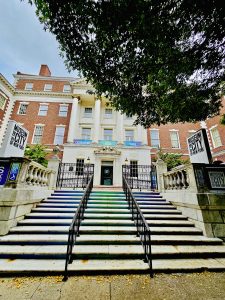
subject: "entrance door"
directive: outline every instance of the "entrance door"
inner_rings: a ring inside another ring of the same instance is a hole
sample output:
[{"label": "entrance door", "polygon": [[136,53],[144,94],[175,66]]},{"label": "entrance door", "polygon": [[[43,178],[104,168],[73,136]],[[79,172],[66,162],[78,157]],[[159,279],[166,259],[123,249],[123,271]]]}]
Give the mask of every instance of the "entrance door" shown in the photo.
[{"label": "entrance door", "polygon": [[113,185],[113,166],[101,166],[101,185]]}]

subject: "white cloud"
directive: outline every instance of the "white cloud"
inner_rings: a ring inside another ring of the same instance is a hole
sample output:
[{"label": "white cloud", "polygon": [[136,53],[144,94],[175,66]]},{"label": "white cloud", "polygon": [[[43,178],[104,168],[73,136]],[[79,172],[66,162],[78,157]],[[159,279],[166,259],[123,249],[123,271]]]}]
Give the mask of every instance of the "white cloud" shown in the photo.
[{"label": "white cloud", "polygon": [[76,72],[69,74],[67,71],[62,59],[59,55],[58,44],[53,35],[43,30],[43,26],[39,21],[35,13],[34,7],[28,4],[26,0],[22,1],[18,0],[0,0],[0,71],[8,80],[13,81],[12,73],[19,71],[30,74],[38,74],[39,70],[41,64],[47,64],[51,71],[52,75],[59,76],[77,76]]}]

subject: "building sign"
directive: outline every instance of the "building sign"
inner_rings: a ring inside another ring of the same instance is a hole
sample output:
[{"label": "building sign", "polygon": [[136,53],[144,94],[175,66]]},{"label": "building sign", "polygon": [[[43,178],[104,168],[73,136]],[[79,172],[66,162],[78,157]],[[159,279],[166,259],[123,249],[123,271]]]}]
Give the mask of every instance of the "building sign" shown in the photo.
[{"label": "building sign", "polygon": [[138,147],[142,145],[142,142],[138,141],[125,141],[124,144],[126,146],[134,147]]},{"label": "building sign", "polygon": [[9,162],[0,162],[0,185],[4,185],[6,181],[8,175],[10,164]]},{"label": "building sign", "polygon": [[201,129],[195,133],[187,139],[187,142],[189,153],[191,163],[203,163],[207,164],[211,163],[212,159],[211,153],[209,145],[207,136],[206,131],[205,129]]},{"label": "building sign", "polygon": [[21,163],[19,163],[15,162],[11,164],[10,170],[8,178],[8,181],[16,181],[19,174],[19,170],[20,170]]},{"label": "building sign", "polygon": [[27,142],[29,131],[27,130],[16,122],[14,121],[9,121],[9,122],[5,137],[3,141],[2,147],[0,149],[0,156],[3,157],[23,157]]},{"label": "building sign", "polygon": [[222,171],[209,171],[208,173],[212,189],[213,188],[219,188],[224,189],[225,187],[225,179],[224,172]]},{"label": "building sign", "polygon": [[78,139],[74,139],[74,144],[81,145],[86,145],[91,144],[92,140]]},{"label": "building sign", "polygon": [[116,146],[117,145],[117,141],[105,140],[99,140],[99,145],[106,146]]}]

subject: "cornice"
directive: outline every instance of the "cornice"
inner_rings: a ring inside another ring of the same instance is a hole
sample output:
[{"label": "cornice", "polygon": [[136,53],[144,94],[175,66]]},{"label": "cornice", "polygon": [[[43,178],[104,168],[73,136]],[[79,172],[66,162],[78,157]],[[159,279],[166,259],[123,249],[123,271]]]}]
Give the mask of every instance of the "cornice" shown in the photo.
[{"label": "cornice", "polygon": [[77,97],[74,94],[70,93],[62,93],[48,92],[40,91],[42,92],[30,91],[20,90],[16,90],[15,92],[15,96],[22,96],[26,95],[31,96],[44,96],[60,98],[67,98],[72,99],[73,97]]},{"label": "cornice", "polygon": [[0,81],[5,87],[9,89],[9,90],[12,94],[13,96],[15,92],[15,89],[4,76],[0,73]]},{"label": "cornice", "polygon": [[70,77],[65,77],[49,76],[30,75],[28,74],[13,74],[14,78],[18,79],[16,80],[22,79],[31,80],[35,80],[52,81],[64,81],[75,82],[79,80],[80,80],[80,78]]}]

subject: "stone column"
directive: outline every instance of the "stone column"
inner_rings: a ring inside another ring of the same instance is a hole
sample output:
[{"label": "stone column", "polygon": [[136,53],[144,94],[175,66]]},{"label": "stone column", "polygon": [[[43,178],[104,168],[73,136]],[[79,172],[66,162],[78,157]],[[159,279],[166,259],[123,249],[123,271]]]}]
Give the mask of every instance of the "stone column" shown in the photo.
[{"label": "stone column", "polygon": [[78,130],[77,126],[78,122],[77,123],[78,113],[79,100],[78,98],[74,98],[73,101],[71,113],[70,118],[68,134],[67,141],[69,143],[73,143],[73,141],[75,137],[76,130]]},{"label": "stone column", "polygon": [[125,137],[124,134],[125,134],[124,131],[124,119],[123,121],[124,116],[121,112],[117,112],[117,123],[118,121],[117,126],[117,140],[119,144],[123,144],[124,142]]},{"label": "stone column", "polygon": [[60,161],[60,159],[56,156],[52,158],[48,161],[48,168],[52,170],[53,171],[51,175],[49,185],[49,189],[54,189],[56,188],[56,184],[58,173]]},{"label": "stone column", "polygon": [[101,105],[101,101],[100,99],[96,99],[95,101],[95,105],[94,120],[94,137],[93,141],[94,143],[98,143],[99,139],[100,129],[100,121]]},{"label": "stone column", "polygon": [[148,145],[147,134],[147,129],[145,129],[145,128],[141,126],[142,132],[142,139],[141,140],[143,145]]}]

